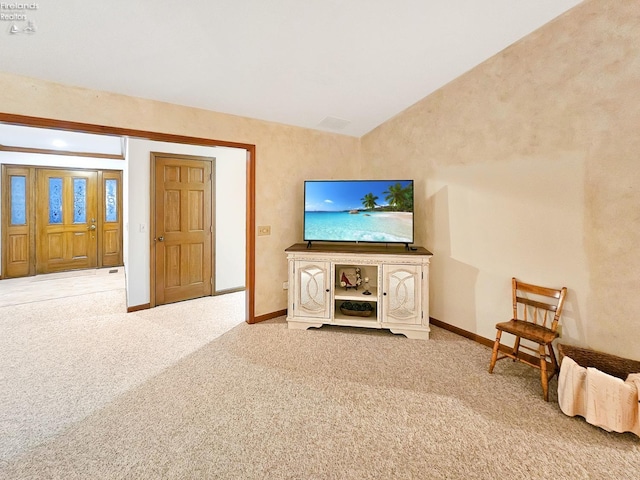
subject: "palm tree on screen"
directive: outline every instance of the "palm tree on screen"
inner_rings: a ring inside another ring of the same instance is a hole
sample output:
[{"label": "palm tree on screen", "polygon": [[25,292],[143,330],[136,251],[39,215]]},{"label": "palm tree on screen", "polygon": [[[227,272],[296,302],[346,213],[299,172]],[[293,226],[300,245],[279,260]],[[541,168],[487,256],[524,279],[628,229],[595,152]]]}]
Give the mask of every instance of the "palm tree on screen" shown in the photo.
[{"label": "palm tree on screen", "polygon": [[372,194],[373,193],[367,193],[361,200],[365,209],[374,209],[376,205],[376,201],[379,197]]},{"label": "palm tree on screen", "polygon": [[403,190],[404,195],[403,208],[403,210],[409,212],[413,212],[413,186],[414,185],[410,184]]},{"label": "palm tree on screen", "polygon": [[396,210],[400,210],[404,209],[406,201],[405,191],[400,183],[396,183],[389,186],[387,190],[382,193],[387,196],[385,196],[385,200]]}]

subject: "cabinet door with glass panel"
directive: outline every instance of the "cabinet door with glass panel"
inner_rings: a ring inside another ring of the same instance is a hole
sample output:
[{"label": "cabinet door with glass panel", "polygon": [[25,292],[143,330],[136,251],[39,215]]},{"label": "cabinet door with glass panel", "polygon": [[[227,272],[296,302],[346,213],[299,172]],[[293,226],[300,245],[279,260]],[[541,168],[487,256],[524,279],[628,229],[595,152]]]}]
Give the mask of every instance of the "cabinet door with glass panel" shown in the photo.
[{"label": "cabinet door with glass panel", "polygon": [[382,322],[392,324],[409,324],[416,325],[421,323],[423,318],[422,311],[422,269],[420,265],[397,265],[389,264],[383,266]]},{"label": "cabinet door with glass panel", "polygon": [[316,319],[329,319],[331,314],[330,289],[330,262],[324,262],[302,261],[293,261],[295,285],[291,286],[293,293],[293,303],[291,306],[294,317],[304,317]]}]

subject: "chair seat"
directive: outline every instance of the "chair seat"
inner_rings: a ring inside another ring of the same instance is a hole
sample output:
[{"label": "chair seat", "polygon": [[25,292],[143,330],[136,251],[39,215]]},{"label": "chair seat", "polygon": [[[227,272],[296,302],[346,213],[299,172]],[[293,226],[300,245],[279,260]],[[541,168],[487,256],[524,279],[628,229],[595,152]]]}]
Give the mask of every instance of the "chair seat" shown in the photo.
[{"label": "chair seat", "polygon": [[522,320],[513,319],[507,322],[502,322],[495,325],[497,329],[526,339],[541,344],[548,344],[558,337],[558,333],[540,325],[533,324]]}]

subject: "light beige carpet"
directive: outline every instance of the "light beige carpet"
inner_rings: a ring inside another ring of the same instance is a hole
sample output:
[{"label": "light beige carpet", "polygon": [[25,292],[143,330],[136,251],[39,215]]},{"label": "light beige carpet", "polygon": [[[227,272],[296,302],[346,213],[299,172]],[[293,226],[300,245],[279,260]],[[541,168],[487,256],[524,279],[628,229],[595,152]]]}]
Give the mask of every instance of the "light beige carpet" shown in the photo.
[{"label": "light beige carpet", "polygon": [[[50,299],[55,290],[53,282],[44,292],[29,291],[30,285],[22,291],[21,303],[0,307],[0,462],[13,458],[89,416],[132,389],[144,383],[244,320],[244,292],[214,297],[209,297],[127,314],[123,282],[117,286],[96,282],[83,289],[87,291],[98,289],[96,293]],[[63,292],[84,277],[81,273],[55,283]],[[0,289],[18,289],[15,285],[18,281],[0,281]]]},{"label": "light beige carpet", "polygon": [[91,269],[56,273],[11,279],[0,280],[0,308],[2,307],[62,298],[67,298],[94,293],[105,292],[124,288],[125,280],[124,267],[115,267],[111,268]]},{"label": "light beige carpet", "polygon": [[[490,349],[435,327],[430,341],[411,340],[382,331],[332,327],[306,331],[288,330],[283,318],[255,325],[240,324],[221,336],[203,344],[191,354],[156,370],[155,375],[129,385],[87,416],[79,418],[6,459],[0,470],[0,478],[23,479],[192,479],[485,479],[508,478],[545,479],[636,479],[640,470],[640,440],[635,435],[609,433],[561,413],[556,402],[557,381],[551,382],[551,403],[542,400],[537,371],[520,364],[501,362],[492,376],[487,373]],[[162,356],[167,344],[160,341],[154,350],[151,341],[144,348],[143,357]],[[99,372],[104,365],[98,353],[90,359]],[[84,399],[70,396],[68,402],[78,402],[69,410],[81,409]],[[122,335],[121,342],[135,345],[144,340]],[[109,374],[94,377],[108,383]],[[177,304],[174,314],[178,317],[182,304]],[[107,370],[118,368],[114,361]],[[109,327],[100,335],[109,336]]]}]

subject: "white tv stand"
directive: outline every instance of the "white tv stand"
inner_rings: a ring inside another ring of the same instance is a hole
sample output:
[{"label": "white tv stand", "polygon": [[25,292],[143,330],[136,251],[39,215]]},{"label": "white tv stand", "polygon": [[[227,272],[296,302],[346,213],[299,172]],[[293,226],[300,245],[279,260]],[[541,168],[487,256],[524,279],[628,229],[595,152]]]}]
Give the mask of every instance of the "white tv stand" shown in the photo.
[{"label": "white tv stand", "polygon": [[[421,247],[407,249],[403,246],[315,244],[308,247],[304,242],[287,247],[289,288],[287,317],[288,327],[292,329],[306,329],[310,327],[319,327],[326,324],[384,329],[416,339],[428,339],[430,330],[429,323],[429,265],[432,253]],[[346,288],[340,285],[340,273],[346,269],[350,271],[355,268],[360,269],[362,284],[355,288]],[[346,316],[340,309],[347,302],[370,305],[371,316],[360,316],[356,311]],[[364,294],[366,277],[369,281],[368,286],[369,295]]]}]

